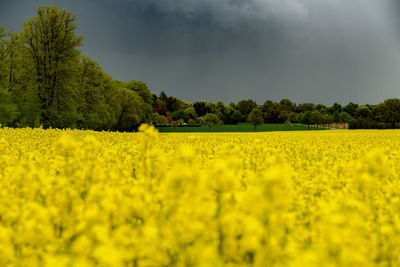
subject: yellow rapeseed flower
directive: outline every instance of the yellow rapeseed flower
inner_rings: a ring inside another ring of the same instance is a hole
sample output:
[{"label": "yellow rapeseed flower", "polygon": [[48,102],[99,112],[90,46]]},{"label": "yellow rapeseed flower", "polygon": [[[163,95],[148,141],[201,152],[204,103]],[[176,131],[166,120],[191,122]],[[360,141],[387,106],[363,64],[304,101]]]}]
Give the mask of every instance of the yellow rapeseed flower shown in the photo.
[{"label": "yellow rapeseed flower", "polygon": [[348,131],[249,133],[159,134],[153,126],[142,125],[137,133],[120,133],[49,129],[0,129],[0,266],[222,266],[400,266],[400,132],[395,130],[381,131],[370,130]]}]

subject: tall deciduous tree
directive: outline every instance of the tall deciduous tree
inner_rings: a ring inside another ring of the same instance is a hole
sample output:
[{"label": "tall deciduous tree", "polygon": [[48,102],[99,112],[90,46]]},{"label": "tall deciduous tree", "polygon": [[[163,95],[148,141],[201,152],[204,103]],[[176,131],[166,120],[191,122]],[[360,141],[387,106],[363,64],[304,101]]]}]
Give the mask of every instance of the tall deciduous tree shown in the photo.
[{"label": "tall deciduous tree", "polygon": [[77,76],[79,63],[80,53],[77,48],[82,44],[82,37],[75,35],[76,23],[75,25],[76,16],[70,13],[66,10],[61,10],[56,6],[45,6],[36,7],[37,17],[31,17],[28,21],[24,23],[24,40],[29,50],[35,66],[38,91],[40,106],[40,119],[43,126],[69,127],[74,125],[78,118],[77,114],[75,101],[78,96],[75,88],[77,87]]},{"label": "tall deciduous tree", "polygon": [[105,86],[107,77],[98,63],[85,56],[82,59],[80,74],[79,89],[81,100],[79,107],[79,113],[82,114],[82,120],[80,121],[78,126],[82,128],[95,129],[100,129],[109,128],[111,125],[111,115],[109,111],[109,107],[106,102],[105,93],[106,88]]}]

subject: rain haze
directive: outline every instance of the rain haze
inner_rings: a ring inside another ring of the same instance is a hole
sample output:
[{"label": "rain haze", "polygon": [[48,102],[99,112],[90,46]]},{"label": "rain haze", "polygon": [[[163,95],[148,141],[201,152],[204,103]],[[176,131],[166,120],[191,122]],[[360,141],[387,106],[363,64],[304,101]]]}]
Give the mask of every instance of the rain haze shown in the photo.
[{"label": "rain haze", "polygon": [[78,16],[77,34],[84,36],[83,53],[100,63],[106,72],[121,81],[140,80],[147,83],[152,92],[157,94],[164,90],[167,94],[192,102],[199,100],[234,102],[244,99],[254,99],[260,105],[267,99],[276,100],[288,98],[297,103],[308,102],[331,104],[335,102],[345,104],[351,101],[362,104],[367,103],[375,104],[392,97],[400,97],[400,41],[397,2],[392,0],[172,0],[93,0],[79,1],[75,0],[43,1],[21,0],[0,0],[0,24],[13,30],[21,30],[23,22],[35,14],[34,8],[41,4],[56,4],[61,8],[65,8]]}]

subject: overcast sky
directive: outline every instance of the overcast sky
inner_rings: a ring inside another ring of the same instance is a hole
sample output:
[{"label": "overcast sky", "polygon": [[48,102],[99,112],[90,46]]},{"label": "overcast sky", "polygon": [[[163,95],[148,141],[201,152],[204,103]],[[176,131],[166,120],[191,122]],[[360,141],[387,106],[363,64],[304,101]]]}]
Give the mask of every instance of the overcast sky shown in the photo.
[{"label": "overcast sky", "polygon": [[188,101],[206,100],[213,101],[222,100],[227,103],[250,98],[261,104],[267,99],[277,100],[289,98],[296,102],[311,102],[329,104],[336,102],[344,104],[351,102],[376,104],[390,97],[400,97],[400,28],[397,1],[393,0],[66,0],[50,1],[28,0],[0,0],[0,24],[13,30],[21,30],[23,22],[35,14],[34,9],[39,4],[55,4],[78,15],[78,34],[84,36],[84,45],[81,50],[102,65],[105,71],[121,81],[140,80],[147,83],[154,93],[164,92]]}]

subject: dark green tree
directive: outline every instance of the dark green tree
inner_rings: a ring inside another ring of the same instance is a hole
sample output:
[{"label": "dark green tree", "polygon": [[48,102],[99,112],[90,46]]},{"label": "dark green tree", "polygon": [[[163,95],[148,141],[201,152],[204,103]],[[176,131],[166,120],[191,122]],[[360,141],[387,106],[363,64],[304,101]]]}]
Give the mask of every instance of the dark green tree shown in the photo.
[{"label": "dark green tree", "polygon": [[174,97],[170,96],[171,97],[168,97],[166,101],[166,105],[167,111],[173,113],[171,112],[177,111],[186,107],[186,104],[182,101]]},{"label": "dark green tree", "polygon": [[249,123],[253,124],[254,128],[254,131],[256,131],[257,126],[263,124],[264,120],[262,111],[260,109],[256,108],[252,110],[248,116],[248,119],[247,119]]},{"label": "dark green tree", "polygon": [[313,111],[315,107],[316,106],[312,103],[303,103],[298,105],[297,110],[300,112],[305,113],[309,111]]},{"label": "dark green tree", "polygon": [[335,123],[339,123],[340,121],[340,114],[338,110],[335,110],[333,113],[333,122]]},{"label": "dark green tree", "polygon": [[211,131],[211,127],[217,125],[221,125],[222,123],[222,122],[218,117],[216,114],[212,113],[206,113],[202,118],[204,122],[204,124],[208,126],[209,130],[210,131]]},{"label": "dark green tree", "polygon": [[238,110],[246,119],[247,117],[253,109],[257,108],[257,105],[255,101],[248,99],[250,100],[243,100],[239,101],[236,107],[237,111]]},{"label": "dark green tree", "polygon": [[396,123],[400,122],[400,99],[396,98],[389,98],[391,99],[387,99],[382,103],[377,106],[377,110],[379,118],[384,122],[389,123],[390,123],[392,128],[394,129],[396,127]]},{"label": "dark green tree", "polygon": [[288,111],[289,112],[293,111],[295,108],[296,106],[297,105],[290,100],[288,99],[282,99],[280,102],[280,104],[283,108],[284,109]]},{"label": "dark green tree", "polygon": [[343,126],[347,123],[351,123],[354,119],[349,113],[342,111],[339,115],[340,121],[343,125]]},{"label": "dark green tree", "polygon": [[216,111],[219,112],[224,113],[225,111],[226,106],[225,105],[223,101],[219,101],[215,104],[216,108]]},{"label": "dark green tree", "polygon": [[298,122],[297,119],[297,113],[293,112],[291,112],[288,117],[288,121],[292,122],[296,122],[294,123]]},{"label": "dark green tree", "polygon": [[324,114],[327,113],[328,108],[323,104],[319,104],[315,106],[315,109]]},{"label": "dark green tree", "polygon": [[310,124],[316,124],[318,128],[318,125],[320,125],[324,123],[324,118],[323,114],[319,111],[317,110],[315,110],[311,112],[309,120]]},{"label": "dark green tree", "polygon": [[322,124],[325,126],[328,126],[334,122],[334,119],[333,115],[327,114],[323,114]]},{"label": "dark green tree", "polygon": [[279,103],[271,102],[273,103],[269,103],[266,107],[265,102],[261,109],[266,111],[263,114],[265,123],[282,123],[286,120],[287,120],[289,114],[286,108]]},{"label": "dark green tree", "polygon": [[195,110],[197,115],[201,117],[205,115],[207,113],[206,110],[206,103],[203,101],[198,101],[194,103],[193,106]]},{"label": "dark green tree", "polygon": [[240,111],[235,110],[232,115],[231,118],[232,125],[233,124],[237,124],[243,120],[243,116],[240,112]]},{"label": "dark green tree", "polygon": [[159,113],[154,113],[152,117],[152,120],[153,124],[157,125],[158,126],[168,125],[168,121],[166,117],[162,115],[157,114]]},{"label": "dark green tree", "polygon": [[310,125],[312,122],[311,117],[312,111],[305,111],[307,112],[303,113],[302,119],[302,123],[307,124],[308,130],[310,130]]},{"label": "dark green tree", "polygon": [[185,119],[185,114],[184,110],[180,109],[180,110],[175,111],[171,113],[171,118],[176,121],[183,120]]},{"label": "dark green tree", "polygon": [[270,100],[266,100],[268,101],[265,101],[263,105],[261,105],[260,110],[264,113],[268,110],[270,106],[272,106],[274,102]]},{"label": "dark green tree", "polygon": [[227,105],[236,110],[236,104],[233,102],[231,102]]},{"label": "dark green tree", "polygon": [[350,102],[341,110],[349,114],[354,118],[356,117],[356,109],[358,108],[358,104],[352,103],[354,102]]},{"label": "dark green tree", "polygon": [[186,121],[191,120],[189,119],[195,120],[199,117],[198,116],[194,108],[193,107],[189,107],[184,110],[185,120]]},{"label": "dark green tree", "polygon": [[167,106],[166,102],[168,97],[164,91],[162,91],[158,97],[152,99],[155,99],[154,108],[155,109],[161,108],[166,111],[167,110]]},{"label": "dark green tree", "polygon": [[126,131],[130,131],[135,130],[142,123],[146,122],[150,122],[152,115],[152,111],[151,106],[145,103],[141,97],[135,92],[129,89],[125,88],[118,88],[118,99],[121,109],[119,113],[118,123],[116,128],[120,130]]},{"label": "dark green tree", "polygon": [[329,107],[328,110],[329,113],[332,114],[336,111],[339,113],[342,111],[342,106],[339,104],[335,102],[332,107]]},{"label": "dark green tree", "polygon": [[371,110],[368,106],[364,105],[362,106],[358,106],[360,107],[356,108],[355,113],[357,118],[370,119],[372,119],[373,114]]},{"label": "dark green tree", "polygon": [[304,119],[304,113],[297,113],[295,118],[294,122],[299,123],[303,123]]}]

